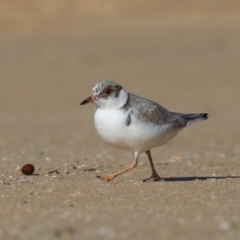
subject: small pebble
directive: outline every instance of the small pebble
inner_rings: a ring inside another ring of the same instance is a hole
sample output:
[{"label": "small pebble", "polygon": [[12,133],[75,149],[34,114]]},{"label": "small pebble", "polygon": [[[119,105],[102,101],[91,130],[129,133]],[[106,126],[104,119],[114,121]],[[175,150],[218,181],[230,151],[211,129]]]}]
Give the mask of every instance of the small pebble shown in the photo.
[{"label": "small pebble", "polygon": [[19,165],[17,165],[15,169],[17,171],[19,171],[21,169]]},{"label": "small pebble", "polygon": [[230,223],[228,222],[223,222],[219,224],[219,229],[222,231],[226,231],[230,229],[231,227]]},{"label": "small pebble", "polygon": [[53,170],[49,172],[47,173],[49,174],[60,174],[58,170]]},{"label": "small pebble", "polygon": [[35,169],[33,165],[31,164],[27,164],[23,166],[22,169],[22,173],[26,175],[32,175],[33,174]]}]

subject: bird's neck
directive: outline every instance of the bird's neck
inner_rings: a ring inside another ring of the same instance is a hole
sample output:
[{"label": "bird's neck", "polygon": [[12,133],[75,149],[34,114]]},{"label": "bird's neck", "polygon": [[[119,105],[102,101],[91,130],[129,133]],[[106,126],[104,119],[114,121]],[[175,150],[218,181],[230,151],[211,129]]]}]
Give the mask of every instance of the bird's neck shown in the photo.
[{"label": "bird's neck", "polygon": [[120,109],[122,108],[126,108],[128,104],[129,100],[129,94],[126,90],[122,88],[120,91],[118,98],[118,103],[116,107],[116,108]]}]

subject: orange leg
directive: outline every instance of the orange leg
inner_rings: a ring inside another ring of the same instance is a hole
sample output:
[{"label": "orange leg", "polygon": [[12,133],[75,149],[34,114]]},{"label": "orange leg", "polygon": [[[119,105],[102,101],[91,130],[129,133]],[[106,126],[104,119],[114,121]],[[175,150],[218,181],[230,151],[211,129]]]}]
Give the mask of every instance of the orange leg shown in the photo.
[{"label": "orange leg", "polygon": [[135,158],[133,163],[128,167],[122,170],[115,173],[104,176],[96,176],[99,178],[106,181],[110,181],[122,174],[137,167],[138,162],[138,158],[139,154],[137,153],[133,154],[135,155]]},{"label": "orange leg", "polygon": [[152,159],[150,150],[147,150],[146,153],[148,157],[150,164],[152,172],[151,177],[143,180],[144,182],[161,181],[162,179],[158,174],[155,169],[154,166]]}]

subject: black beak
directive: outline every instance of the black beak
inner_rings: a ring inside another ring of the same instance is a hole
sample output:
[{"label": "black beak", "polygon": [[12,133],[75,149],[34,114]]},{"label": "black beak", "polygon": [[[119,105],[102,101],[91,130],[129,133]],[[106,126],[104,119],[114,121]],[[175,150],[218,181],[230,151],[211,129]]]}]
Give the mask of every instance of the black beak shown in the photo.
[{"label": "black beak", "polygon": [[90,102],[92,102],[96,99],[92,96],[89,97],[80,103],[80,105],[84,105]]},{"label": "black beak", "polygon": [[79,104],[81,105],[85,105],[85,104],[89,103],[88,97],[87,99],[86,99]]}]

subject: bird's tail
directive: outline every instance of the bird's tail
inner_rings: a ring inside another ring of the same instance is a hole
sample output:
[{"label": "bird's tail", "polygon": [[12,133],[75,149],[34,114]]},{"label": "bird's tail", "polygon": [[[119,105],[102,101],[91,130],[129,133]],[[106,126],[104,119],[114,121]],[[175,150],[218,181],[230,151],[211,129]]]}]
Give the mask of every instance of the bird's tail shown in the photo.
[{"label": "bird's tail", "polygon": [[182,114],[182,116],[186,121],[187,119],[187,126],[197,121],[205,120],[208,119],[208,113],[199,113],[195,114],[196,113],[192,114]]}]

